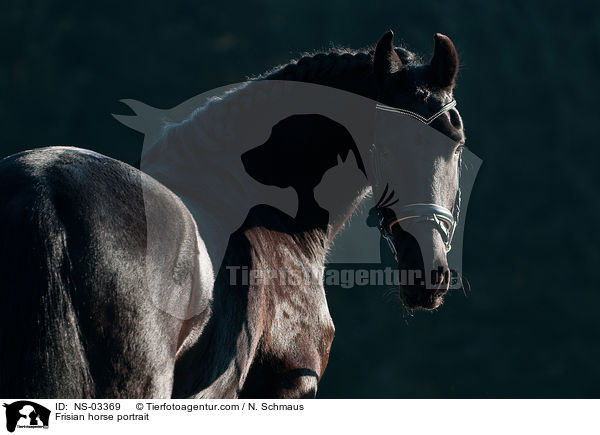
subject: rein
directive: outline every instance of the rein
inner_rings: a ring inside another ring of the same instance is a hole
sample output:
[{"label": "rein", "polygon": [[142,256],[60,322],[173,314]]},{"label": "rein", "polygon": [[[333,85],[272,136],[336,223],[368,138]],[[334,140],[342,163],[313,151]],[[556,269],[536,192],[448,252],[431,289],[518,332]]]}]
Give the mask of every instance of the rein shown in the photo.
[{"label": "rein", "polygon": [[[451,250],[451,243],[459,220],[461,197],[461,191],[459,186],[452,211],[438,204],[426,203],[415,203],[404,206],[395,214],[395,219],[388,223],[390,206],[398,202],[398,200],[393,201],[394,191],[387,195],[389,186],[387,182],[383,194],[375,206],[371,211],[368,223],[372,226],[377,226],[382,236],[387,242],[397,261],[398,261],[397,252],[392,239],[392,227],[405,221],[411,220],[415,222],[431,222],[439,232],[445,245],[446,253]],[[452,100],[437,112],[428,118],[414,112],[381,104],[376,104],[376,110],[379,110],[407,115],[427,125],[431,123],[444,113],[456,106],[456,100]],[[377,185],[382,180],[381,157],[374,142],[371,149],[373,167]],[[458,175],[460,180],[460,174],[462,159],[462,151],[458,163]],[[373,221],[376,221],[376,225],[372,225]]]}]

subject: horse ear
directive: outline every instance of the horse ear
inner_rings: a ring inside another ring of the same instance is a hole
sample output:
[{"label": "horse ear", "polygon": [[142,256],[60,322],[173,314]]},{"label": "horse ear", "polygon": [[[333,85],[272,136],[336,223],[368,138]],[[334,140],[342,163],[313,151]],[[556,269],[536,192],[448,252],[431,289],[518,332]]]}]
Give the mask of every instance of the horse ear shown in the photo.
[{"label": "horse ear", "polygon": [[374,57],[374,69],[377,80],[380,81],[387,77],[388,75],[398,71],[402,68],[402,63],[395,50],[394,51],[393,31],[389,29],[381,38],[377,44]]},{"label": "horse ear", "polygon": [[454,87],[459,64],[458,54],[450,38],[444,35],[438,33],[434,36],[435,42],[434,54],[430,62],[430,67],[431,75],[430,84],[434,86],[446,89],[450,89]]}]

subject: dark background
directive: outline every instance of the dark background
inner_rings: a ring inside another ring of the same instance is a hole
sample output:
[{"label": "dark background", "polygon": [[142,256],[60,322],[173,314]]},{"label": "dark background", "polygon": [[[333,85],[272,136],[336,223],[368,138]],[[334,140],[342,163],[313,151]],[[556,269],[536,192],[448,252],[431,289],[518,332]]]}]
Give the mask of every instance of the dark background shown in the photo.
[{"label": "dark background", "polygon": [[130,113],[117,100],[130,97],[160,108],[169,108],[212,88],[244,80],[308,51],[336,45],[358,48],[373,44],[386,29],[394,28],[398,42],[429,57],[435,31],[450,35],[459,50],[462,65],[456,94],[467,129],[468,145],[484,162],[469,203],[464,250],[464,271],[472,290],[465,296],[456,291],[438,312],[406,316],[397,297],[376,289],[328,289],[330,307],[337,329],[328,369],[320,385],[319,397],[600,397],[599,256],[598,145],[598,73],[600,66],[600,7],[592,2],[448,1],[407,2],[309,1],[296,2],[232,0],[205,5],[195,1],[96,2],[4,0],[0,5],[0,154],[4,156],[28,148],[53,145],[74,145],[90,148],[133,164],[138,158],[143,137],[115,121],[109,113]]}]

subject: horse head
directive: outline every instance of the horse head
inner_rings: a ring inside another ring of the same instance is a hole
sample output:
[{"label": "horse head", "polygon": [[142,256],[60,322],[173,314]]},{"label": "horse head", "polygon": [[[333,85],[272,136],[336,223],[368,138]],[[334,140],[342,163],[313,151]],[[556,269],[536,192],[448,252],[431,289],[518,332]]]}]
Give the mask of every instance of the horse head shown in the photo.
[{"label": "horse head", "polygon": [[442,303],[444,294],[448,291],[452,272],[448,266],[447,256],[458,217],[460,197],[459,181],[460,159],[465,138],[461,118],[453,98],[453,90],[458,69],[458,56],[452,41],[444,35],[435,34],[435,49],[431,62],[424,64],[404,64],[394,48],[393,33],[389,30],[378,42],[374,56],[374,70],[378,93],[375,127],[375,138],[372,150],[372,188],[377,205],[374,209],[380,230],[394,253],[400,270],[414,272],[415,279],[401,284],[400,295],[407,308],[435,309]]}]

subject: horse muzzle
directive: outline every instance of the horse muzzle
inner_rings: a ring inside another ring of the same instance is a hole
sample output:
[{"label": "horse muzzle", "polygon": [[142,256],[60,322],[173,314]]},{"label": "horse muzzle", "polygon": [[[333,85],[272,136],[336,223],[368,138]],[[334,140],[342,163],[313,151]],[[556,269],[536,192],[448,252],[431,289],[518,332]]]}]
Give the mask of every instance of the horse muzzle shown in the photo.
[{"label": "horse muzzle", "polygon": [[389,228],[387,240],[395,255],[400,275],[409,279],[401,279],[399,290],[401,298],[405,306],[410,309],[423,309],[430,310],[439,307],[443,301],[443,297],[450,287],[451,275],[446,257],[451,240],[452,224],[437,216],[416,216],[412,213],[408,219],[396,218]]}]

